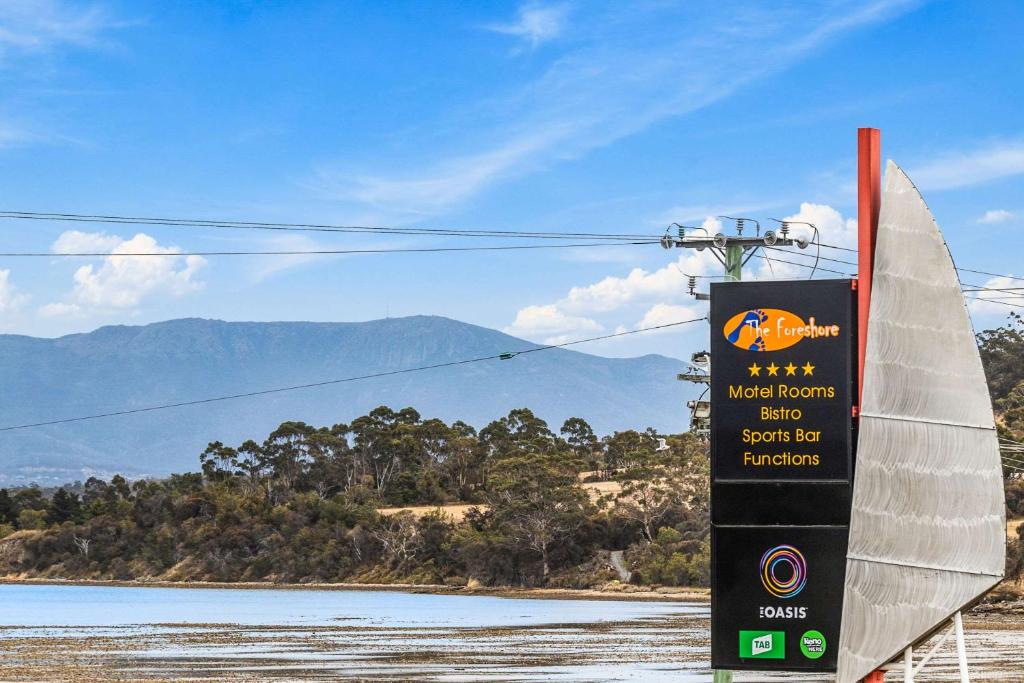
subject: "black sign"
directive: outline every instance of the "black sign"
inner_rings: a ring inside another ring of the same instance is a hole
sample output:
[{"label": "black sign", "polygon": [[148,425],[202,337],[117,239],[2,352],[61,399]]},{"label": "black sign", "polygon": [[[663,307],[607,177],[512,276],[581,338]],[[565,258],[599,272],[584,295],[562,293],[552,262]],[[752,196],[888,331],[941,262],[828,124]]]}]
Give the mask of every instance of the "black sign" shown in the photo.
[{"label": "black sign", "polygon": [[715,668],[834,671],[840,623],[853,468],[853,402],[855,383],[855,293],[849,280],[714,284],[711,289],[712,369],[711,401],[712,477],[712,663]]}]

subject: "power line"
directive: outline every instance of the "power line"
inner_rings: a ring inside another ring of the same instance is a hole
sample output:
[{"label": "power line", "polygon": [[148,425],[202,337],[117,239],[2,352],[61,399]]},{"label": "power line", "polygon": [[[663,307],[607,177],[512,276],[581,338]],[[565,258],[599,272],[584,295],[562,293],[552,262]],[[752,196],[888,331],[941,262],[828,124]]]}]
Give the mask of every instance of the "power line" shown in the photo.
[{"label": "power line", "polygon": [[614,338],[650,331],[680,326],[706,320],[706,316],[697,318],[566,342],[541,346],[519,351],[506,352],[492,355],[409,368],[289,386],[208,398],[170,403],[82,416],[0,427],[1,432],[62,424],[176,408],[273,394],[397,375],[495,360],[509,360],[521,355]]},{"label": "power line", "polygon": [[[772,257],[771,260],[774,263],[782,263],[810,269],[814,269],[811,264],[792,261],[787,260],[776,257]],[[817,270],[847,277],[853,277],[853,274],[818,266]],[[754,256],[763,259],[768,259],[768,257],[763,254],[755,253]],[[784,252],[788,254],[793,252]]]},{"label": "power line", "polygon": [[613,242],[558,244],[506,245],[490,246],[462,247],[385,248],[380,249],[308,250],[234,251],[147,252],[0,252],[0,258],[13,257],[75,257],[86,258],[109,257],[172,257],[205,256],[322,255],[345,255],[395,253],[419,253],[550,249],[647,245],[657,243],[649,241],[621,242]]},{"label": "power line", "polygon": [[[984,275],[992,277],[997,277],[1024,282],[1024,277],[1020,277],[963,267],[955,266],[958,271]],[[857,249],[827,244],[821,244],[822,247],[832,249],[853,253],[858,253]]]},{"label": "power line", "polygon": [[[961,283],[971,289],[963,289],[963,293],[988,292],[1003,292],[1010,293],[1020,290],[1024,290],[1024,288],[996,288],[968,283]],[[969,300],[995,303],[1018,308],[1024,308],[1024,306],[1000,299],[984,298],[976,296]],[[786,261],[776,257],[772,260],[813,270],[812,275],[815,268],[812,264],[790,261]],[[839,259],[834,259],[822,256],[821,260],[853,266],[857,266],[856,263]],[[763,247],[770,249],[808,258],[813,258],[810,254],[782,250],[776,247]],[[823,270],[830,273],[853,277],[855,275],[848,273],[819,267],[815,270]],[[965,272],[979,272],[961,268],[956,268]],[[1024,295],[1010,294],[1015,298]],[[840,247],[833,248],[855,251]],[[766,260],[767,256],[757,255]],[[821,246],[827,247],[834,246],[822,244]],[[1012,277],[996,275],[1000,277]]]},{"label": "power line", "polygon": [[610,233],[472,229],[444,228],[382,227],[324,224],[192,219],[63,213],[0,211],[0,219],[74,222],[221,229],[344,233],[369,233],[438,236],[510,238],[571,239],[586,238],[590,239],[613,240],[660,239],[655,235]]}]

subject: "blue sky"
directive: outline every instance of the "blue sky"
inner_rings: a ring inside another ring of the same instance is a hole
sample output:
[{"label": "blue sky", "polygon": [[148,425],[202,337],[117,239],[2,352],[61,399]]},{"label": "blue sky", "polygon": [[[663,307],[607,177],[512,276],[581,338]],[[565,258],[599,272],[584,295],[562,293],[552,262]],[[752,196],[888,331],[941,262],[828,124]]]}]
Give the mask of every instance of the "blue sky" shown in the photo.
[{"label": "blue sky", "polygon": [[[14,0],[0,3],[0,209],[343,224],[661,234],[671,221],[713,225],[716,214],[809,219],[821,227],[826,242],[854,245],[856,127],[868,125],[883,129],[883,155],[900,163],[923,190],[960,265],[1020,275],[1024,228],[1024,43],[1024,4],[1017,2],[526,2],[74,3]],[[136,259],[0,259],[0,331],[45,336],[187,316],[243,320],[362,320],[418,314],[440,314],[542,341],[573,339],[703,314],[686,293],[683,272],[718,273],[708,256],[629,246],[605,249],[354,256]],[[179,249],[371,248],[460,245],[458,240],[352,235],[267,235],[208,230],[0,221],[3,251]],[[705,344],[706,328],[638,335],[585,348],[608,356],[658,352],[682,357]],[[997,325],[1009,309],[991,304],[974,308],[977,327]],[[804,271],[777,266],[776,275],[803,276]]]}]

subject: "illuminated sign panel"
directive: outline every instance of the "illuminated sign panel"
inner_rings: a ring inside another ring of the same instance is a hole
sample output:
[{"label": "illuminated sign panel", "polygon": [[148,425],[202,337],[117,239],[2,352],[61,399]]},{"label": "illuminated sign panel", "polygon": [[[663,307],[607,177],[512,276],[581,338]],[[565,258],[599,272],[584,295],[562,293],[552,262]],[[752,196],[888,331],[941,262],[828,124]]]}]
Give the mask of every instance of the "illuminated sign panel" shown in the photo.
[{"label": "illuminated sign panel", "polygon": [[712,285],[711,331],[712,545],[712,663],[715,668],[790,671],[835,671],[839,635],[853,468],[853,415],[856,328],[855,293],[849,280],[725,283]]}]

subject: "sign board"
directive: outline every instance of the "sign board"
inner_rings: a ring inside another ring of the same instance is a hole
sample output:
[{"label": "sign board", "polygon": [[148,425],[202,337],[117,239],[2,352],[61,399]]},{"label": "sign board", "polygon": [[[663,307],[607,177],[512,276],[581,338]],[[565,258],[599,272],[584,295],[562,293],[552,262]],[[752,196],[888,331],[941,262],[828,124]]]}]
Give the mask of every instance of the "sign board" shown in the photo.
[{"label": "sign board", "polygon": [[731,283],[711,285],[712,610],[712,664],[715,669],[798,671],[835,671],[838,648],[853,473],[856,320],[855,295],[850,280]]}]

